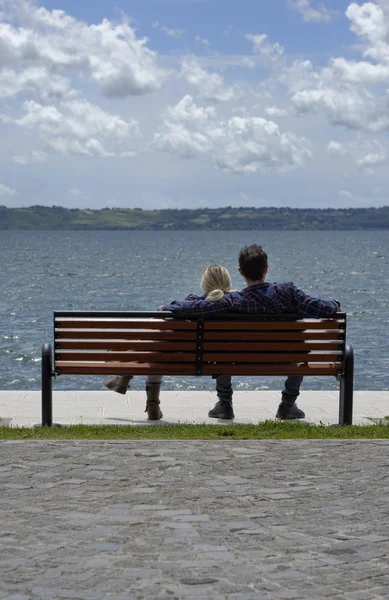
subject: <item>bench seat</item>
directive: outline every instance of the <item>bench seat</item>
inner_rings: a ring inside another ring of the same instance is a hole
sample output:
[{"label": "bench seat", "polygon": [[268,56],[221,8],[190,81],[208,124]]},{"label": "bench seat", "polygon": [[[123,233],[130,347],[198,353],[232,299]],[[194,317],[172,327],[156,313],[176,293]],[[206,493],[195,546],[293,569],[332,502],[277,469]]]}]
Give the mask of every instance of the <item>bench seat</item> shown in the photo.
[{"label": "bench seat", "polygon": [[55,311],[54,316],[54,361],[50,344],[44,344],[42,351],[42,423],[49,426],[52,422],[52,378],[61,375],[172,375],[199,376],[203,375],[260,376],[334,376],[340,380],[340,424],[352,424],[353,370],[353,354],[351,346],[346,344],[346,313],[340,312],[328,319],[307,319],[297,315],[229,315],[205,320],[199,316],[177,316],[167,312],[144,313],[140,312]]}]

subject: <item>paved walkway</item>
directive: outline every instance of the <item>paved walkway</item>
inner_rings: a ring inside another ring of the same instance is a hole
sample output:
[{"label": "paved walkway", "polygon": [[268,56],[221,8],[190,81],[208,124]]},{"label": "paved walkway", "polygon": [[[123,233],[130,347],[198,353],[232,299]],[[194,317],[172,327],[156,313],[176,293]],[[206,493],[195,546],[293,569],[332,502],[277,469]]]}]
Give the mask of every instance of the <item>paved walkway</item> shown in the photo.
[{"label": "paved walkway", "polygon": [[65,599],[108,600],[370,600],[387,598],[389,593],[389,476],[388,463],[389,441],[225,441],[166,442],[154,441],[98,442],[0,441],[0,598],[11,600]]},{"label": "paved walkway", "polygon": [[[158,422],[149,422],[145,413],[145,391],[131,391],[124,396],[108,391],[53,391],[53,420],[62,424],[123,424],[132,425],[147,424],[160,425],[183,422],[196,423],[231,423],[231,421],[220,421],[208,418],[207,413],[217,400],[215,392],[203,391],[162,391],[161,396],[161,404],[164,416],[163,420]],[[41,421],[41,395],[39,391],[0,391],[0,418],[4,425],[21,426],[29,427]],[[239,391],[234,394],[235,423],[255,423],[274,418],[280,399],[280,393],[276,391]],[[302,391],[297,404],[305,411],[307,423],[326,424],[338,423],[339,404],[339,392],[333,391]],[[379,420],[389,415],[389,391],[357,391],[354,395],[354,424],[371,424],[371,419]]]}]

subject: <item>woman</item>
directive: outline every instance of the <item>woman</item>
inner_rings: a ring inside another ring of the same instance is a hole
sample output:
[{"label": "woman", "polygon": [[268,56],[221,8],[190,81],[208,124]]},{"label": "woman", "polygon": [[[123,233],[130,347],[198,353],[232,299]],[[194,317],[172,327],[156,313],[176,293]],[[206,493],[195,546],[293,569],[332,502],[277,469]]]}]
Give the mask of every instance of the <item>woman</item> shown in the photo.
[{"label": "woman", "polygon": [[[210,265],[204,269],[201,275],[200,285],[204,292],[202,296],[191,294],[184,299],[188,300],[205,299],[212,302],[222,299],[225,294],[232,291],[231,286],[231,277],[229,271],[220,265]],[[148,420],[157,420],[161,419],[163,415],[160,406],[159,394],[163,376],[161,375],[155,375],[153,376],[148,376],[146,382],[146,389],[147,399],[145,412],[148,412]],[[117,376],[110,380],[106,381],[104,385],[109,389],[121,394],[126,394],[133,376]],[[168,305],[159,307],[159,310],[169,310]],[[222,388],[223,382],[218,382]],[[174,300],[171,304],[175,304]]]}]

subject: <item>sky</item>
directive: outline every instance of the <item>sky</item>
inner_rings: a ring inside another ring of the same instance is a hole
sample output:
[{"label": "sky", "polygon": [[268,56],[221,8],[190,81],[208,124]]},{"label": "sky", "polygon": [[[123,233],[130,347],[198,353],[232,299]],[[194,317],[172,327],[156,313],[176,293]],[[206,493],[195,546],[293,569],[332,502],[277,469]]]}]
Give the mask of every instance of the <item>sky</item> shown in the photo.
[{"label": "sky", "polygon": [[143,209],[260,206],[312,208],[378,207],[389,204],[389,0],[354,2],[347,0],[99,0],[0,0],[0,206],[17,207],[36,205],[59,206],[70,208],[139,207]]}]

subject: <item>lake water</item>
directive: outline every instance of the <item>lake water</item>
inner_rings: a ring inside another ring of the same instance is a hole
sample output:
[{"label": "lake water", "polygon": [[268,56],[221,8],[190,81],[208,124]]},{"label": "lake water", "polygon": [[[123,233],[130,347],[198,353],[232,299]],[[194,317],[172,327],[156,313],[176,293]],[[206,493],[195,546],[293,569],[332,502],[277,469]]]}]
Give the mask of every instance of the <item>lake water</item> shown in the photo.
[{"label": "lake water", "polygon": [[[354,347],[356,359],[356,389],[383,390],[389,387],[389,231],[333,231],[303,232],[295,231],[243,232],[212,231],[204,232],[182,231],[167,232],[79,231],[0,231],[1,288],[0,303],[0,390],[40,390],[40,355],[42,342],[53,342],[52,318],[54,310],[153,310],[170,300],[182,298],[190,292],[200,292],[199,275],[205,265],[218,262],[230,270],[235,288],[240,289],[245,285],[237,270],[237,257],[241,246],[252,243],[260,243],[267,249],[269,260],[268,281],[292,281],[309,294],[328,299],[339,299],[348,316],[348,340]],[[62,376],[55,381],[55,389],[104,389],[101,377]],[[213,383],[209,378],[167,378],[165,389],[213,389]],[[279,389],[283,381],[278,378],[245,378],[235,378],[235,389]],[[334,378],[310,378],[305,379],[304,389],[330,389],[339,387]],[[143,388],[142,378],[135,378],[133,388]]]}]

